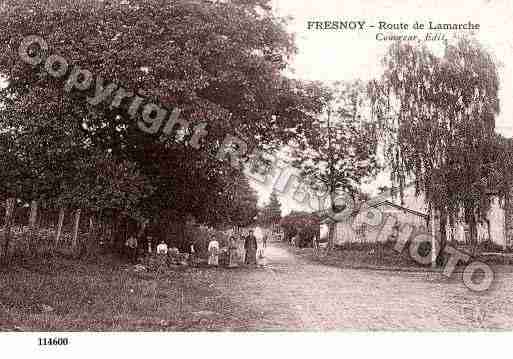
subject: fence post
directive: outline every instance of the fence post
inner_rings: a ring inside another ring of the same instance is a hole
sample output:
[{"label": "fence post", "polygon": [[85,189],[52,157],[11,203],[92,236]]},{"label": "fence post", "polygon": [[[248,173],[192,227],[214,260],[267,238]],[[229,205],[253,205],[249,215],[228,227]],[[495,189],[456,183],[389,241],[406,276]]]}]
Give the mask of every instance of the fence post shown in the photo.
[{"label": "fence post", "polygon": [[3,260],[6,264],[8,261],[8,255],[10,239],[11,231],[12,219],[14,211],[15,205],[15,198],[8,198],[6,201],[5,219],[4,232],[4,241],[3,256]]},{"label": "fence post", "polygon": [[78,238],[79,225],[80,221],[81,209],[77,209],[75,212],[74,222],[74,226],[72,242],[72,248],[74,252],[77,248]]}]

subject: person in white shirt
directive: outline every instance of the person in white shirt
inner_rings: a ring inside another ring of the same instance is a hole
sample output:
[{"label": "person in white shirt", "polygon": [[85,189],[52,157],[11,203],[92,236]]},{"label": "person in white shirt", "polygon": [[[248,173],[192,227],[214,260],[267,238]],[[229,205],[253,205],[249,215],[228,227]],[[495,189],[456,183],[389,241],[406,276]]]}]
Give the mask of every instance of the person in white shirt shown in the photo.
[{"label": "person in white shirt", "polygon": [[158,245],[156,250],[157,254],[162,254],[167,255],[168,253],[168,248],[167,244],[163,241],[160,241],[162,242]]},{"label": "person in white shirt", "polygon": [[212,266],[218,266],[219,260],[219,243],[214,236],[211,240],[209,243],[208,249],[209,255],[208,264]]}]

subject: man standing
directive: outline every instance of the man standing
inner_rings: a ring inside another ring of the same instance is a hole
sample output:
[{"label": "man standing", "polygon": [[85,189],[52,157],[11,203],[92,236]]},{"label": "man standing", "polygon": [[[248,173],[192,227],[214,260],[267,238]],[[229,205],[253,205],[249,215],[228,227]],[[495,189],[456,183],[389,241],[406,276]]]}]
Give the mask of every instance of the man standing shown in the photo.
[{"label": "man standing", "polygon": [[256,256],[258,247],[256,238],[254,235],[254,231],[250,230],[248,235],[245,239],[244,248],[246,252],[245,259],[245,264],[257,265]]},{"label": "man standing", "polygon": [[137,252],[138,242],[136,237],[132,235],[127,239],[127,240],[125,244],[127,248],[129,260],[134,264],[137,262]]}]

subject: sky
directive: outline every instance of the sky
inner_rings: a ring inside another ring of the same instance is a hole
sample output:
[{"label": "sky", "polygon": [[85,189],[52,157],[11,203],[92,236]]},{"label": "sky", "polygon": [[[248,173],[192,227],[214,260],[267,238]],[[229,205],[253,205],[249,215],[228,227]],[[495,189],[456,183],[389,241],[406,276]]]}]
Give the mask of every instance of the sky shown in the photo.
[{"label": "sky", "polygon": [[[411,30],[414,21],[421,23],[466,23],[470,21],[481,26],[475,34],[480,41],[497,59],[501,86],[499,95],[500,99],[501,112],[496,121],[496,131],[509,137],[513,136],[513,55],[513,24],[511,20],[513,13],[513,2],[509,0],[443,0],[409,0],[352,0],[273,0],[274,9],[281,16],[292,16],[287,29],[295,34],[298,53],[292,63],[292,76],[300,79],[325,81],[363,79],[368,80],[378,77],[381,71],[380,60],[390,42],[376,40],[376,33],[380,32],[376,28],[359,31],[307,30],[307,21],[361,21],[378,26],[379,21],[390,23],[405,23],[411,25],[409,30],[388,31],[395,34],[415,34],[424,37],[426,30]],[[293,199],[290,191],[286,191],[280,198],[284,215],[294,209],[298,210],[306,208]],[[364,185],[364,190],[374,193],[379,185],[388,184],[388,174],[384,171],[371,183]],[[273,186],[269,185],[264,186],[255,184],[261,205],[267,201]],[[440,43],[434,42],[430,44],[435,52],[441,49]],[[448,30],[443,30],[447,38],[453,37],[455,32]]]}]

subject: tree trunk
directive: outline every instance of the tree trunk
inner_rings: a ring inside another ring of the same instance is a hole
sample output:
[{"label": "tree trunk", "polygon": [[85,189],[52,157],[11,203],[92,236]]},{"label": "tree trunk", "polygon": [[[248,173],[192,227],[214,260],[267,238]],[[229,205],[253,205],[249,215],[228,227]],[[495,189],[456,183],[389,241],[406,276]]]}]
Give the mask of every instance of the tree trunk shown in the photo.
[{"label": "tree trunk", "polygon": [[[439,236],[439,253],[443,253],[443,249],[444,249],[447,243],[447,213],[444,211],[440,211],[440,217],[439,221],[440,225]],[[437,257],[435,261],[437,265],[445,265],[439,261],[443,260],[442,259],[442,257]],[[435,251],[435,248],[432,248],[433,251]]]},{"label": "tree trunk", "polygon": [[440,214],[440,237],[439,241],[440,249],[443,250],[447,243],[447,215],[445,211],[441,211]]},{"label": "tree trunk", "polygon": [[89,219],[88,237],[88,241],[91,242],[93,238],[95,233],[94,232],[94,217],[92,214]]},{"label": "tree trunk", "polygon": [[[434,242],[436,239],[436,230],[435,215],[435,211],[431,203],[429,205],[429,214],[428,225],[430,228],[431,240]],[[436,262],[436,257],[434,252],[431,252],[431,265],[432,267],[436,267],[437,263]]]},{"label": "tree trunk", "polygon": [[111,248],[114,248],[114,246],[116,242],[116,236],[118,235],[120,219],[119,217],[120,217],[119,213],[115,213],[114,216],[113,222],[111,227],[111,231],[110,242]]},{"label": "tree trunk", "polygon": [[183,220],[181,220],[178,225],[178,231],[179,241],[180,245],[179,246],[181,251],[187,251],[187,247],[188,247],[187,243],[186,232],[186,223],[185,219]]},{"label": "tree trunk", "polygon": [[[329,255],[333,249],[334,247],[334,239],[335,235],[336,223],[335,222],[330,220],[328,224],[328,240],[326,254]],[[330,190],[330,202],[332,213],[335,214],[336,207],[335,199],[336,201],[336,195],[334,189]]]},{"label": "tree trunk", "polygon": [[140,224],[140,228],[138,232],[137,237],[140,238],[144,235],[145,231],[146,228],[149,221],[150,220],[145,220]]},{"label": "tree trunk", "polygon": [[100,210],[97,221],[97,226],[96,230],[98,235],[98,243],[103,243],[104,241],[105,230],[105,226],[103,214],[103,210]]},{"label": "tree trunk", "polygon": [[75,251],[77,250],[78,239],[79,225],[80,221],[81,209],[77,209],[75,212],[74,225],[73,235],[72,242],[72,250]]},{"label": "tree trunk", "polygon": [[492,241],[491,233],[490,222],[490,221],[487,217],[485,220],[487,227],[488,241]]},{"label": "tree trunk", "polygon": [[327,254],[330,254],[334,247],[334,239],[335,235],[336,223],[330,221],[328,224],[328,237],[327,250]]},{"label": "tree trunk", "polygon": [[472,251],[472,255],[475,255],[477,250],[477,229],[476,225],[477,225],[474,213],[471,213],[469,217],[469,222],[470,240]]},{"label": "tree trunk", "polygon": [[29,230],[27,244],[28,244],[29,252],[31,255],[35,255],[37,251],[37,246],[35,237],[36,227],[38,217],[37,215],[38,207],[38,203],[36,200],[32,200],[31,202],[29,218]]},{"label": "tree trunk", "polygon": [[92,214],[89,218],[89,223],[87,237],[87,244],[84,246],[81,247],[85,249],[85,250],[94,246],[95,242],[94,240],[95,238],[94,218],[94,217]]},{"label": "tree trunk", "polygon": [[63,223],[64,223],[65,209],[61,207],[59,211],[59,216],[58,220],[57,229],[55,240],[55,242],[57,245],[60,241],[62,233]]},{"label": "tree trunk", "polygon": [[168,244],[168,246],[176,247],[183,250],[187,250],[185,243],[185,231],[186,219],[182,214],[175,210],[170,209],[162,211],[159,221],[159,225],[161,229],[160,233],[160,237],[158,241],[163,240]]},{"label": "tree trunk", "polygon": [[8,198],[6,201],[5,219],[4,230],[4,237],[3,258],[3,262],[7,264],[9,255],[9,249],[11,230],[12,220],[15,207],[15,198]]}]

